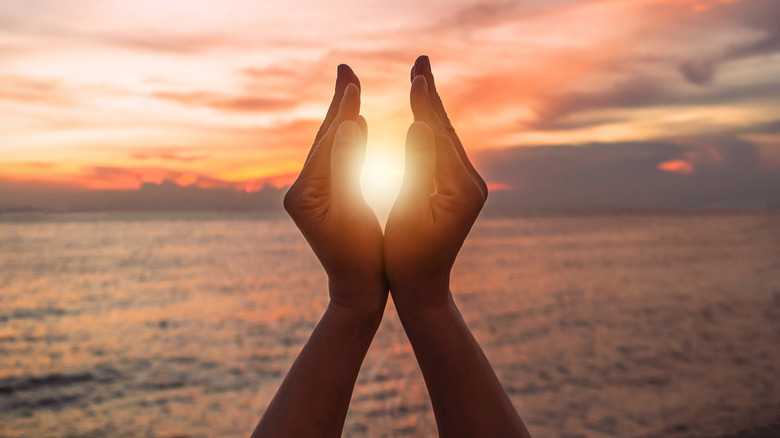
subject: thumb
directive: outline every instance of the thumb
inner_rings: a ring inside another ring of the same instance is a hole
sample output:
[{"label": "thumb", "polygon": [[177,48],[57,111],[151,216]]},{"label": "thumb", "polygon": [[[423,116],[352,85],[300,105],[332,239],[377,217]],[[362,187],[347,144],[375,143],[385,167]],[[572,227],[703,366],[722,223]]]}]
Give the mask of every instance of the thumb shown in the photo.
[{"label": "thumb", "polygon": [[426,123],[417,121],[410,126],[407,136],[405,154],[405,172],[399,196],[404,199],[410,199],[428,197],[434,190],[434,178],[436,167],[436,149],[433,131]]},{"label": "thumb", "polygon": [[365,155],[365,145],[361,128],[356,122],[349,120],[341,123],[335,134],[331,154],[331,198],[333,203],[344,203],[348,204],[362,201],[362,194],[360,186],[360,175]]}]

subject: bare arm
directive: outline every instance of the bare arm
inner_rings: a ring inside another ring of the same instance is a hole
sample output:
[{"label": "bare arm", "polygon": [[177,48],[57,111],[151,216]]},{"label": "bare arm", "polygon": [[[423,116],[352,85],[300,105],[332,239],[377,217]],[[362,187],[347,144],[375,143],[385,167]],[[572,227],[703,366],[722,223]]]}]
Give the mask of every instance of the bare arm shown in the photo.
[{"label": "bare arm", "polygon": [[366,124],[359,114],[360,103],[359,82],[349,67],[341,65],[333,101],[300,175],[285,197],[285,207],[321,262],[329,277],[330,304],[255,429],[252,437],[340,437],[353,389],[360,367],[380,322],[387,298],[387,290],[383,265],[383,245],[381,228],[373,212],[363,199],[359,183],[359,174],[365,152]]},{"label": "bare arm", "polygon": [[381,314],[360,316],[344,312],[340,309],[329,307],[291,368],[254,432],[252,437],[340,437],[358,372],[381,319]]},{"label": "bare arm", "polygon": [[400,194],[389,216],[385,234],[385,267],[394,302],[423,374],[432,402],[440,437],[523,437],[530,436],[484,354],[460,315],[449,289],[450,270],[460,249],[487,197],[487,187],[467,158],[465,151],[449,121],[436,91],[427,57],[419,57],[412,71],[411,105],[416,120],[409,129],[406,148],[406,172]]}]

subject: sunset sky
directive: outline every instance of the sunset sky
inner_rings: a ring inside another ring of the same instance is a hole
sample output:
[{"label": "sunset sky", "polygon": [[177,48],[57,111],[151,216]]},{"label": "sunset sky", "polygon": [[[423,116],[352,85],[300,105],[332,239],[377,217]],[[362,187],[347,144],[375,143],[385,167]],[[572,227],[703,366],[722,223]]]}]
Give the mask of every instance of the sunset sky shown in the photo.
[{"label": "sunset sky", "polygon": [[0,3],[0,184],[6,192],[57,187],[100,189],[136,189],[144,182],[173,181],[180,185],[258,190],[266,183],[284,187],[298,171],[329,103],[338,63],[348,63],[361,78],[364,115],[369,122],[369,167],[393,180],[401,174],[403,139],[412,116],[408,106],[409,70],[417,55],[429,54],[442,98],[469,153],[495,191],[527,190],[537,182],[513,174],[532,157],[578,167],[592,160],[611,160],[610,169],[631,169],[639,157],[652,178],[693,178],[706,172],[713,181],[759,173],[780,172],[780,8],[778,0],[550,0],[541,2],[440,0],[432,1],[348,1],[65,0],[5,0]]}]

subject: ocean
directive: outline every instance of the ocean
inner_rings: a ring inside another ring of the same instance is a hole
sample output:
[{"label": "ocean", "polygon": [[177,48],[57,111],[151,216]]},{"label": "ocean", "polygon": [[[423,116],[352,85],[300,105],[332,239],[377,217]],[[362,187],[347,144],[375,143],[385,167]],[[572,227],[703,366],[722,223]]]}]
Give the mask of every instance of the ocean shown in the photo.
[{"label": "ocean", "polygon": [[[0,437],[248,437],[327,304],[326,276],[290,219],[249,214],[205,213],[104,213],[0,214]],[[534,437],[698,437],[777,436],[780,432],[780,215],[765,213],[718,213],[542,214],[511,218],[479,218],[452,273],[452,290],[458,305]],[[435,437],[435,425],[425,385],[391,303],[359,375],[343,435],[349,437]]]}]

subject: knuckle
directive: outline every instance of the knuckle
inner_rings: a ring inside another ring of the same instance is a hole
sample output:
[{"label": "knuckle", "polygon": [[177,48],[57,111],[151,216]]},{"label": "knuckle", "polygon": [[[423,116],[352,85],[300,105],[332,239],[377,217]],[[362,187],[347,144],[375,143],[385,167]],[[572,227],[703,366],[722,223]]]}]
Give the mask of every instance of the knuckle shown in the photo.
[{"label": "knuckle", "polygon": [[283,205],[285,210],[291,215],[297,211],[300,201],[300,197],[298,191],[294,185],[289,188],[287,192],[283,198]]},{"label": "knuckle", "polygon": [[484,200],[486,200],[489,194],[489,190],[487,185],[483,178],[478,174],[476,176],[476,182],[483,196]]},{"label": "knuckle", "polygon": [[486,196],[476,183],[472,182],[472,183],[467,185],[464,191],[463,196],[467,203],[470,208],[480,212],[486,201]]}]

